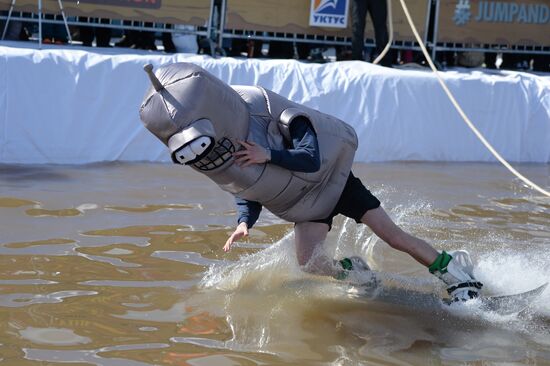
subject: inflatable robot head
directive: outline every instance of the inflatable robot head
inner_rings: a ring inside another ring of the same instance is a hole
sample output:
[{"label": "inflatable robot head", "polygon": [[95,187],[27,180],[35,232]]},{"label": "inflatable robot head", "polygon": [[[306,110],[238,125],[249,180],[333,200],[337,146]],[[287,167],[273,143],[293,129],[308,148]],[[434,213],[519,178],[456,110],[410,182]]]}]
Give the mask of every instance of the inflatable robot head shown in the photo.
[{"label": "inflatable robot head", "polygon": [[144,68],[150,78],[152,85],[147,92],[140,109],[140,117],[146,128],[168,147],[174,163],[189,165],[203,172],[221,168],[230,160],[235,149],[236,140],[245,140],[248,134],[249,114],[246,104],[236,91],[200,67],[189,63],[177,63],[161,67],[154,74],[152,65],[148,64]]}]

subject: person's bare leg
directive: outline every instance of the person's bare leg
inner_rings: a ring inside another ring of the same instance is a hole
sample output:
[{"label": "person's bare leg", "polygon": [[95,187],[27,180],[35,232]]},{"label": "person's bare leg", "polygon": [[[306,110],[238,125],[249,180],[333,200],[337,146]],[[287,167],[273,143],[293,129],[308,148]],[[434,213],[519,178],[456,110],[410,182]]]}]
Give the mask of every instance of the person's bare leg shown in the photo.
[{"label": "person's bare leg", "polygon": [[328,257],[322,253],[322,246],[325,240],[329,230],[329,226],[323,223],[309,222],[297,223],[294,228],[296,252],[298,262],[304,271],[320,275],[335,276],[340,270],[334,264],[334,260]]},{"label": "person's bare leg", "polygon": [[[369,226],[377,236],[386,242],[393,248],[407,253],[420,263],[428,267],[433,264],[436,264],[438,268],[430,271],[448,286],[447,290],[453,301],[463,301],[472,299],[478,297],[483,284],[475,279],[472,272],[473,266],[467,252],[463,251],[454,252],[452,256],[447,253],[443,252],[441,254],[426,242],[411,235],[405,232],[395,224],[382,208],[379,208],[367,211],[360,220]],[[444,271],[441,271],[441,266],[444,266]],[[453,258],[462,258],[457,261]],[[434,263],[437,259],[438,263]]]},{"label": "person's bare leg", "polygon": [[377,236],[387,243],[393,248],[407,253],[420,263],[426,266],[430,265],[435,261],[439,254],[431,245],[426,242],[407,233],[397,226],[387,214],[381,206],[377,208],[367,211],[360,220],[365,224],[368,225]]}]

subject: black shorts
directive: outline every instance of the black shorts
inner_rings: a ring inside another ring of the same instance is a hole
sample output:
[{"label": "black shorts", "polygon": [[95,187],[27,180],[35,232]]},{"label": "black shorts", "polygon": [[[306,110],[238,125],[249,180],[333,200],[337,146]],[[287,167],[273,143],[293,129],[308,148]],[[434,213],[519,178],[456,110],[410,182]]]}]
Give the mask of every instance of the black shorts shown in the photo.
[{"label": "black shorts", "polygon": [[343,191],[333,211],[328,217],[318,220],[312,220],[312,222],[326,223],[331,229],[333,219],[336,215],[340,214],[353,219],[359,224],[363,215],[369,210],[380,207],[381,203],[363,184],[360,179],[354,176],[352,172],[350,172]]}]

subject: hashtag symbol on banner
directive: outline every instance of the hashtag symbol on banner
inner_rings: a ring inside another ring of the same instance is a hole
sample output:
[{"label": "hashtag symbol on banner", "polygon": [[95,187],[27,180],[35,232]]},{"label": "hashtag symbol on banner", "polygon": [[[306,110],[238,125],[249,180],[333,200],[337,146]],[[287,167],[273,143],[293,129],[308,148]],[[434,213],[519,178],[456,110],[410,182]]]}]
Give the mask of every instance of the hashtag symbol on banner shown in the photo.
[{"label": "hashtag symbol on banner", "polygon": [[456,25],[461,26],[466,24],[469,22],[471,13],[470,8],[470,1],[468,0],[459,0],[455,8],[453,19]]}]

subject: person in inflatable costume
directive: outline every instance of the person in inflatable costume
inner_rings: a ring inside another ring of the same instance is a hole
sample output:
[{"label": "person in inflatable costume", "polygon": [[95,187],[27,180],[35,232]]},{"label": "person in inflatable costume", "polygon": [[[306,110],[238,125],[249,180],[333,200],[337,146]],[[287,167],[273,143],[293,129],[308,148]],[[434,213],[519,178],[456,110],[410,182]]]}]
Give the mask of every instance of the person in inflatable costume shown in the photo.
[{"label": "person in inflatable costume", "polygon": [[294,229],[297,259],[302,269],[307,272],[344,279],[354,270],[369,270],[368,266],[359,256],[334,260],[320,253],[334,216],[342,214],[370,227],[374,233],[393,248],[407,253],[447,284],[449,294],[456,300],[465,300],[477,297],[482,285],[473,277],[470,257],[466,251],[439,252],[426,242],[403,231],[393,222],[380,205],[379,200],[350,172],[358,142],[354,128],[334,117],[290,101],[275,93],[257,86],[229,86],[200,67],[189,63],[176,63],[160,67],[154,74],[152,65],[144,66],[152,84],[145,96],[140,109],[140,117],[146,128],[168,147],[174,163],[188,166],[212,179],[219,187],[235,196],[239,215],[237,227],[222,248],[228,252],[234,242],[248,235],[248,231],[257,220],[263,206],[282,219],[295,223]]}]

